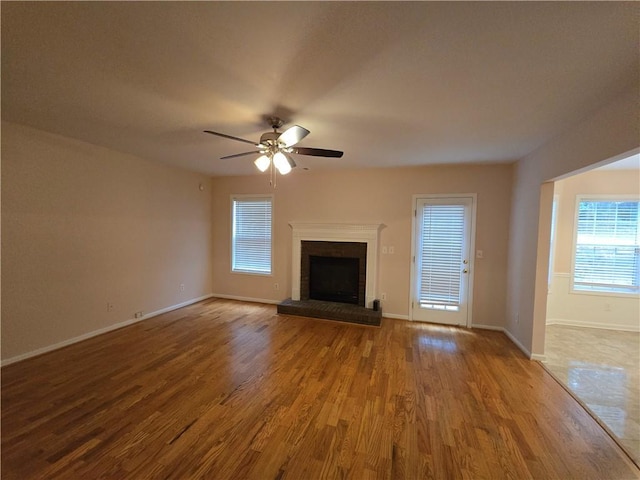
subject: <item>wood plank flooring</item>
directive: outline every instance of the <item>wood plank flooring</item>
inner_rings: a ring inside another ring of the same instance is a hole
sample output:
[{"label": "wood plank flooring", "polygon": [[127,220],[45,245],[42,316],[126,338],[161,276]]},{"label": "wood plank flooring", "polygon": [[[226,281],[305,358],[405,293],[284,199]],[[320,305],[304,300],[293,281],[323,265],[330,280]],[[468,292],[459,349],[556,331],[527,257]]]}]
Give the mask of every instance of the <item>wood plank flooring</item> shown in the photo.
[{"label": "wood plank flooring", "polygon": [[452,328],[384,319],[380,328],[275,314],[275,306],[211,299],[2,369],[2,423],[1,462],[3,479],[344,479],[485,479],[639,479],[638,471],[600,427],[538,363],[527,360],[502,333]]}]

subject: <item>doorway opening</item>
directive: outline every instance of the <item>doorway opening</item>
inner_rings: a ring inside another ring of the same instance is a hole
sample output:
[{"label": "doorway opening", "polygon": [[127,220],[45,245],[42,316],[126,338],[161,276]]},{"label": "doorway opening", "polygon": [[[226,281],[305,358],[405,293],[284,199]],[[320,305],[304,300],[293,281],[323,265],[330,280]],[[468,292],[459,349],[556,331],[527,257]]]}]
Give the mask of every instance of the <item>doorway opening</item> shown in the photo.
[{"label": "doorway opening", "polygon": [[599,421],[636,462],[640,465],[640,321],[640,204],[640,154],[630,158],[555,181],[552,218],[545,334],[545,366]]}]

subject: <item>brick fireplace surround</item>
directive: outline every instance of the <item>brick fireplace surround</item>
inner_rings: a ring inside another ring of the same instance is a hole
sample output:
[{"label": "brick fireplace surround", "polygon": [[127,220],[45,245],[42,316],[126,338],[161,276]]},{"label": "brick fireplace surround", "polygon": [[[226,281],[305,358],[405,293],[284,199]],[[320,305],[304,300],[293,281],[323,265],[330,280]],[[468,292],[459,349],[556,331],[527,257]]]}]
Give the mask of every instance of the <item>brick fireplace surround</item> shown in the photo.
[{"label": "brick fireplace surround", "polygon": [[365,307],[366,266],[367,248],[367,244],[360,242],[337,242],[315,241],[301,241],[301,248],[300,287],[300,300],[310,300],[310,256],[314,255],[321,256],[339,258],[357,258],[359,262],[358,305]]}]

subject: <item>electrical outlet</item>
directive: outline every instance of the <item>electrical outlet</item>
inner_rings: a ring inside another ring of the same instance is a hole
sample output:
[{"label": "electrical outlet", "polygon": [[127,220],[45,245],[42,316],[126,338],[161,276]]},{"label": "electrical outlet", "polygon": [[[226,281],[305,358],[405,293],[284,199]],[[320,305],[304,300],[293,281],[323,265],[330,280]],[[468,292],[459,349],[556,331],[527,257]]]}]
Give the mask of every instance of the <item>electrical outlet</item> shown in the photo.
[{"label": "electrical outlet", "polygon": [[515,320],[516,324],[519,324],[520,320],[519,317],[519,313],[517,313],[515,317]]},{"label": "electrical outlet", "polygon": [[386,293],[382,293],[381,296],[381,300],[386,300]]},{"label": "electrical outlet", "polygon": [[134,314],[135,318],[142,318],[143,316],[143,311],[139,311]]},{"label": "electrical outlet", "polygon": [[395,247],[393,246],[389,246],[388,250],[389,254],[395,254]]},{"label": "electrical outlet", "polygon": [[611,303],[607,302],[604,307],[604,311],[610,312],[612,309]]},{"label": "electrical outlet", "polygon": [[274,283],[274,288],[275,290],[279,290],[279,283]]},{"label": "electrical outlet", "polygon": [[180,291],[185,291],[185,287],[184,283],[181,283],[179,289],[180,287]]},{"label": "electrical outlet", "polygon": [[386,246],[382,246],[382,254],[387,254],[388,252],[388,247]]},{"label": "electrical outlet", "polygon": [[112,312],[114,309],[114,304],[109,302],[108,301],[106,309],[108,313],[109,312]]}]

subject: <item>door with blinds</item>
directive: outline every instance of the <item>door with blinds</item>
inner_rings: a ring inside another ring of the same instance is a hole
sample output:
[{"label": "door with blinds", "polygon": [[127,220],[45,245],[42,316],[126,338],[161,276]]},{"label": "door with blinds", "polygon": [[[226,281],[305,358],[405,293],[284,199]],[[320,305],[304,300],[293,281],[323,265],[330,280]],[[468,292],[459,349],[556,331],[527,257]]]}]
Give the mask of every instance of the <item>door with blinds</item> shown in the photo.
[{"label": "door with blinds", "polygon": [[454,325],[469,325],[471,262],[470,253],[472,249],[472,218],[474,197],[438,197],[436,198],[416,198],[415,205],[413,268],[411,316],[412,320]]}]

